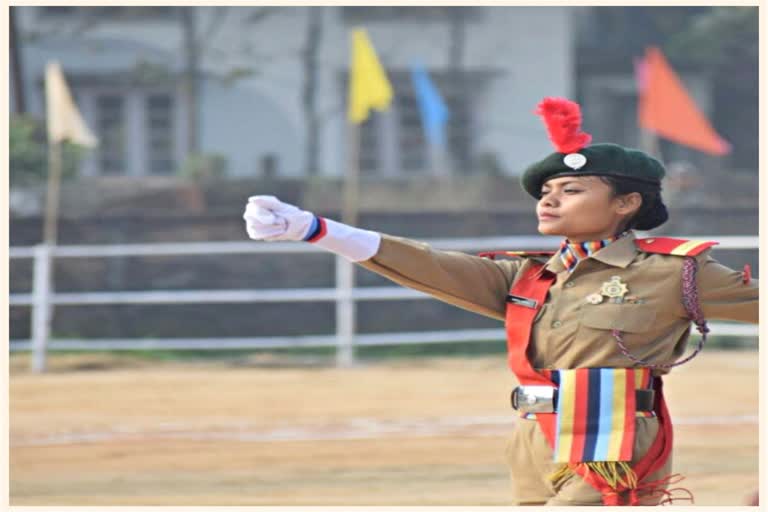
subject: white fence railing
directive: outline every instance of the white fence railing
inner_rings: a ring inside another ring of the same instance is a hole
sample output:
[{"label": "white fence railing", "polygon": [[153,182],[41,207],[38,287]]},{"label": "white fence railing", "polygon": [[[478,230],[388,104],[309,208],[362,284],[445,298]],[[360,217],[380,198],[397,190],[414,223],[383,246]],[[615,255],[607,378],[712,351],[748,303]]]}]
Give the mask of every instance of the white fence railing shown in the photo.
[{"label": "white fence railing", "polygon": [[[353,265],[341,257],[336,258],[335,288],[323,288],[239,290],[221,290],[55,293],[50,279],[53,258],[179,255],[201,255],[245,253],[274,254],[316,253],[323,251],[311,245],[294,243],[210,242],[198,243],[71,246],[11,247],[9,253],[10,258],[34,258],[32,293],[10,295],[10,306],[32,306],[31,340],[13,340],[10,344],[10,351],[33,351],[32,366],[34,371],[44,371],[47,350],[113,350],[275,348],[336,346],[338,365],[349,365],[354,359],[354,346],[490,340],[504,340],[504,329],[478,329],[419,332],[397,332],[378,334],[359,334],[355,332],[355,302],[369,300],[406,300],[431,298],[423,293],[394,286],[356,288],[352,286]],[[53,307],[60,305],[267,302],[297,302],[302,301],[332,301],[336,303],[336,335],[280,336],[234,338],[112,339],[49,339]],[[523,250],[557,246],[558,240],[552,237],[534,236],[434,239],[424,240],[435,248],[471,251],[511,248]],[[696,237],[719,240],[718,250],[758,248],[758,236],[723,236],[719,237]],[[757,326],[713,322],[710,326],[714,335],[729,336],[758,336]]]}]

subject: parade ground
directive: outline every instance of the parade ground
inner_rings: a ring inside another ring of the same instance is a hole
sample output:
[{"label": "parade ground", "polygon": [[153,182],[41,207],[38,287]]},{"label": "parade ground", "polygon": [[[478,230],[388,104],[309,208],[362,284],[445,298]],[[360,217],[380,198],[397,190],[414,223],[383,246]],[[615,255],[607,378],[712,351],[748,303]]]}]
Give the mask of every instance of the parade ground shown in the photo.
[{"label": "parade ground", "polygon": [[[104,355],[51,355],[50,372],[38,376],[28,371],[28,355],[11,356],[10,399],[10,504],[20,505],[508,505],[510,485],[504,459],[505,439],[516,423],[507,396],[514,383],[502,356],[397,359],[365,362],[346,370],[320,365],[286,365],[275,359],[255,358],[229,362],[159,362]],[[674,371],[665,381],[669,407],[675,422],[674,468],[688,477],[678,485],[693,491],[697,505],[744,505],[758,485],[758,351],[705,351],[696,360]],[[717,377],[728,374],[726,386]]]}]

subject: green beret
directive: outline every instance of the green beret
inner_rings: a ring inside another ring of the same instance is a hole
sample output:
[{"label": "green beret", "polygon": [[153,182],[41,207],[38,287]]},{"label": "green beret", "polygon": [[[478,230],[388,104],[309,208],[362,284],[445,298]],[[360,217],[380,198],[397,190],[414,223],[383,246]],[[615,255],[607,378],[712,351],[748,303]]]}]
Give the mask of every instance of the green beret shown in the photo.
[{"label": "green beret", "polygon": [[524,171],[521,180],[522,187],[533,197],[540,198],[542,184],[550,178],[564,176],[584,176],[588,175],[609,176],[631,179],[652,183],[660,183],[665,174],[664,168],[660,162],[642,151],[626,148],[616,144],[606,143],[601,143],[584,147],[576,152],[567,154],[558,152],[553,153],[542,160],[531,165]]}]

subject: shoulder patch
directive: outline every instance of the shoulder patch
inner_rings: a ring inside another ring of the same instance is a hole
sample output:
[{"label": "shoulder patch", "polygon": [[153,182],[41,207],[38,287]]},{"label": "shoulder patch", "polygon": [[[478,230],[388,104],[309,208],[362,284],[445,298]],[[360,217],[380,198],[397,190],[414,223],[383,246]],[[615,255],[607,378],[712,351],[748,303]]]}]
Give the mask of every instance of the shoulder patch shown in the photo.
[{"label": "shoulder patch", "polygon": [[644,252],[673,255],[682,256],[694,256],[719,243],[713,241],[691,240],[662,237],[650,237],[652,238],[635,239],[635,244],[638,249]]},{"label": "shoulder patch", "polygon": [[548,258],[552,256],[557,252],[554,251],[489,251],[478,253],[478,256],[489,258],[493,260],[498,256],[503,256],[513,258],[525,258],[546,257]]}]

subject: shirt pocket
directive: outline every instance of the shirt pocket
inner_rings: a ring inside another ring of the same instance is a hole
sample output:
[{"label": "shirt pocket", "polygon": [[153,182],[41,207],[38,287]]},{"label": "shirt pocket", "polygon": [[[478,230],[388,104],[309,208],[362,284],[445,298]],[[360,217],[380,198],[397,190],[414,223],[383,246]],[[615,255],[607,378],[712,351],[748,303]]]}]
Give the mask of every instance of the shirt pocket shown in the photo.
[{"label": "shirt pocket", "polygon": [[641,333],[649,331],[653,328],[657,313],[653,306],[641,304],[612,304],[608,303],[583,308],[580,320],[581,325],[592,329],[605,330],[617,329],[622,332],[631,333]]}]

